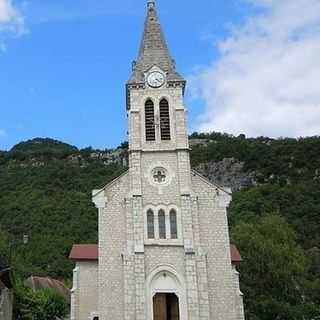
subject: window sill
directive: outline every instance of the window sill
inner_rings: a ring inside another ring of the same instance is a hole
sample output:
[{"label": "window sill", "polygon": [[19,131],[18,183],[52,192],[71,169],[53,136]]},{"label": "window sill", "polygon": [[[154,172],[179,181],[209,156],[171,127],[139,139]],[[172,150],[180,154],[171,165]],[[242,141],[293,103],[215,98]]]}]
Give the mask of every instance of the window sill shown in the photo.
[{"label": "window sill", "polygon": [[149,240],[145,240],[145,246],[176,246],[183,247],[184,245],[183,241],[181,240],[164,239],[162,240],[153,240],[147,239]]}]

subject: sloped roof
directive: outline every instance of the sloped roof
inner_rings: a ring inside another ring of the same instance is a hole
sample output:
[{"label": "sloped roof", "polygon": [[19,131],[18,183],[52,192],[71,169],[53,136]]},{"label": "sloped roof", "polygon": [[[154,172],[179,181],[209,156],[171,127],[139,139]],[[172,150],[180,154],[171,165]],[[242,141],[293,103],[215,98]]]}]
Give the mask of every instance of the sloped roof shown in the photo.
[{"label": "sloped roof", "polygon": [[134,62],[132,75],[128,83],[131,84],[144,82],[144,73],[154,66],[157,66],[167,73],[168,81],[185,81],[176,71],[175,63],[170,54],[161,26],[156,10],[155,1],[148,1],[147,16],[145,22],[144,30],[137,61]]},{"label": "sloped roof", "polygon": [[83,245],[73,245],[72,249],[69,256],[69,259],[74,260],[80,261],[83,260],[98,260],[98,245],[96,244],[89,244],[85,245],[81,244]]},{"label": "sloped roof", "polygon": [[235,246],[237,245],[231,244],[230,247],[231,259],[233,264],[237,264],[241,262],[242,260],[242,258],[237,247]]},{"label": "sloped roof", "polygon": [[[98,260],[99,253],[98,250],[98,245],[94,244],[89,244],[91,245],[74,245],[72,249],[69,257],[71,260],[80,261],[93,261]],[[234,244],[230,244],[230,248],[231,260],[233,264],[237,264],[241,262],[242,260],[241,256],[237,248]]]},{"label": "sloped roof", "polygon": [[220,186],[219,185],[215,183],[210,181],[207,177],[204,176],[196,170],[194,169],[191,170],[191,171],[194,176],[197,176],[204,182],[208,185],[212,187],[221,191],[230,196],[232,195],[232,191],[228,188]]}]

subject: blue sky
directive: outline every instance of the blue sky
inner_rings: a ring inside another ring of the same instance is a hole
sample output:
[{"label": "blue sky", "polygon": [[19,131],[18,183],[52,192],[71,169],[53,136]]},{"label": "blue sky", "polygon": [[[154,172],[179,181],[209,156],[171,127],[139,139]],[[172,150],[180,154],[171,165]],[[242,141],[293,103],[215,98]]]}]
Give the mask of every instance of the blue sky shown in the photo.
[{"label": "blue sky", "polygon": [[[99,148],[114,147],[126,140],[125,84],[130,74],[131,61],[136,57],[142,33],[146,9],[146,0],[126,0],[118,1],[96,0],[30,0],[24,1],[0,0],[0,150],[9,149],[18,142],[36,137],[52,137],[80,147],[92,146]],[[254,125],[257,119],[249,117],[268,87],[264,82],[254,91],[262,93],[252,102],[249,87],[255,84],[257,71],[263,66],[251,63],[262,59],[261,54],[255,46],[268,36],[270,46],[276,47],[277,30],[266,30],[267,21],[276,23],[277,12],[281,9],[290,22],[299,7],[293,8],[287,0],[282,0],[289,5],[280,8],[273,0],[201,0],[197,1],[175,0],[157,0],[159,14],[171,52],[177,62],[178,69],[190,82],[186,96],[186,104],[189,110],[189,120],[190,130],[221,130],[236,134],[243,132],[249,135],[317,135],[318,125],[311,131],[274,131],[267,120],[261,132]],[[312,119],[319,115],[319,100],[318,95],[315,101],[310,101],[310,109],[304,128],[311,128]],[[282,128],[283,114],[278,114],[279,101],[266,99],[270,107]],[[312,22],[312,28],[320,26],[318,15],[312,21],[309,10],[300,24],[305,28]],[[237,72],[244,66],[243,79],[247,81],[248,99],[238,84]],[[290,101],[298,91],[293,89],[281,101]],[[251,65],[239,59],[245,55],[250,57]],[[291,4],[295,2],[308,7],[303,0],[291,0]],[[301,109],[295,113],[298,122]],[[263,18],[267,20],[264,27],[260,22]],[[314,47],[310,47],[311,52],[320,52]],[[299,35],[299,30],[294,29],[292,34]],[[304,90],[296,100],[307,94]],[[288,28],[288,24],[284,27],[279,24],[279,29]],[[320,65],[317,60],[312,69]],[[274,70],[278,70],[279,65],[273,65]],[[253,109],[242,110],[247,105]],[[293,70],[286,68],[287,75]],[[282,42],[287,43],[286,37]]]},{"label": "blue sky", "polygon": [[[25,27],[28,32],[20,36],[6,35],[5,40],[6,50],[0,54],[0,111],[0,127],[3,132],[0,142],[0,149],[8,149],[19,141],[36,137],[53,137],[83,147],[90,145],[101,148],[115,146],[126,139],[126,121],[124,85],[130,74],[131,61],[136,57],[142,33],[146,9],[146,0],[128,0],[118,1],[96,0],[61,1],[51,0],[31,0],[27,2],[14,2],[15,6],[25,18]],[[200,65],[207,64],[216,53],[213,44],[216,38],[224,37],[229,24],[236,22],[248,13],[237,1],[218,1],[206,0],[197,2],[178,0],[174,1],[158,0],[158,9],[162,24],[172,53],[177,61],[179,71],[187,77]],[[186,101],[190,109],[190,126],[202,107],[201,101],[193,101],[188,94]]]}]

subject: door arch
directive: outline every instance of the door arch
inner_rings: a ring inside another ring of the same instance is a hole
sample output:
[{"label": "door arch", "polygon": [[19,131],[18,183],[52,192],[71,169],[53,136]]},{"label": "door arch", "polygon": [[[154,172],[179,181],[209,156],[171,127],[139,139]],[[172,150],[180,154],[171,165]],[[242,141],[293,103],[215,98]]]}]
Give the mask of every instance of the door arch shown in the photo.
[{"label": "door arch", "polygon": [[[147,278],[146,285],[147,318],[151,320],[188,320],[187,304],[186,299],[186,290],[185,281],[183,277],[179,275],[173,267],[168,265],[163,265],[154,269]],[[162,310],[160,318],[154,315],[155,308],[169,308],[169,310]],[[168,316],[172,318],[167,319]]]}]

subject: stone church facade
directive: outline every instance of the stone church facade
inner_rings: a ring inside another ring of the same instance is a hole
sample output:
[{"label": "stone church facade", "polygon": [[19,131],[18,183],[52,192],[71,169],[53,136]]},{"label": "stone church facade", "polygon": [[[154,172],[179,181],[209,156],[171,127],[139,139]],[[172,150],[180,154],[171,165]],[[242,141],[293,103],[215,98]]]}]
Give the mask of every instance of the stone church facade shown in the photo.
[{"label": "stone church facade", "polygon": [[176,69],[175,62],[171,57],[157,15],[155,2],[149,0],[143,37],[137,61],[132,64],[132,76],[127,83],[127,106],[129,133],[129,170],[102,189],[93,191],[93,200],[99,212],[99,245],[75,245],[69,257],[76,261],[72,293],[71,320],[244,320],[242,296],[239,286],[239,277],[236,267],[241,258],[236,248],[230,244],[226,209],[231,199],[230,190],[214,185],[191,169],[187,129],[186,110],[183,99],[186,83]]}]

